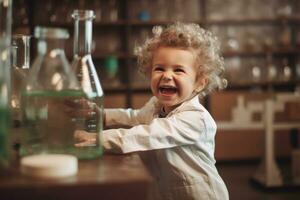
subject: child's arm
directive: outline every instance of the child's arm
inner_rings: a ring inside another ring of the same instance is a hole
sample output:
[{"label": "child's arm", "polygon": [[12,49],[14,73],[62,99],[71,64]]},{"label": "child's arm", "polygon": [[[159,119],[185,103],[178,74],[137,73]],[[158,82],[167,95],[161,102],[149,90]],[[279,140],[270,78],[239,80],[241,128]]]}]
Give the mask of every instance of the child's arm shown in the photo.
[{"label": "child's arm", "polygon": [[151,98],[145,105],[145,106],[140,109],[137,110],[133,109],[105,109],[105,125],[108,126],[120,125],[121,126],[136,126],[134,125],[149,123],[153,118],[154,109],[156,109],[156,102],[157,102],[156,98]]},{"label": "child's arm", "polygon": [[[171,148],[177,146],[194,144],[202,140],[209,141],[213,140],[216,130],[216,126],[214,122],[205,120],[200,112],[190,111],[185,111],[177,114],[169,118],[161,118],[155,119],[148,125],[141,125],[135,126],[130,129],[112,129],[103,131],[102,140],[102,144],[106,151],[111,151],[121,153],[127,153],[137,151],[142,151],[158,149]],[[92,141],[89,136],[88,140],[80,140],[83,142],[78,144],[78,146],[83,146],[86,141]]]}]

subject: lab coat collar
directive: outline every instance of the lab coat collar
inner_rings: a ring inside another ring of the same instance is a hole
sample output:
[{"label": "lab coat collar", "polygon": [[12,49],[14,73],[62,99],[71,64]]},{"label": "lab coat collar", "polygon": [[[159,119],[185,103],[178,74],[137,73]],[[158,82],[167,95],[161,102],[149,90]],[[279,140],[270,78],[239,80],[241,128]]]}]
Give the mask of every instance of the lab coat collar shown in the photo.
[{"label": "lab coat collar", "polygon": [[[166,117],[170,116],[176,113],[184,111],[193,111],[197,110],[199,111],[203,111],[203,107],[200,103],[199,96],[197,95],[184,102],[176,108],[169,113],[168,114]],[[155,100],[154,107],[155,105],[155,114],[158,115],[162,106],[158,101],[159,100],[155,97],[153,97]]]}]

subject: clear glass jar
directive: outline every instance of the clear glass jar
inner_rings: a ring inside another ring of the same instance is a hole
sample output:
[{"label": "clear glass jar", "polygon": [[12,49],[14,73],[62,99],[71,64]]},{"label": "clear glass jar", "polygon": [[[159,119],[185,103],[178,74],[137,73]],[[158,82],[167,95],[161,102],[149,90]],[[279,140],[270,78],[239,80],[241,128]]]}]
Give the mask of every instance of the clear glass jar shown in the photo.
[{"label": "clear glass jar", "polygon": [[[85,113],[88,109],[87,115],[81,116],[85,122],[85,125],[82,129],[89,133],[95,133],[97,134],[95,147],[90,147],[90,157],[96,157],[102,155],[101,140],[101,136],[103,128],[103,101],[104,95],[101,84],[94,65],[91,54],[92,38],[92,21],[95,17],[93,10],[75,10],[72,15],[74,22],[74,54],[73,58],[72,67],[74,70],[81,87],[85,94],[86,98],[83,99],[81,109],[82,107],[81,113]],[[84,101],[89,102],[84,104]],[[87,147],[81,147],[84,148],[89,148]]]},{"label": "clear glass jar", "polygon": [[11,66],[10,59],[10,50],[11,34],[12,12],[12,0],[0,0],[0,168],[9,166],[10,154],[9,143],[10,141],[9,136],[10,116],[9,112],[10,92],[10,64]]},{"label": "clear glass jar", "polygon": [[278,70],[275,64],[274,65],[273,57],[271,53],[268,53],[267,55],[266,62],[266,66],[267,70],[266,77],[267,81],[272,82],[277,80],[278,78]]},{"label": "clear glass jar", "polygon": [[[85,121],[77,121],[70,113],[70,107],[66,106],[67,102],[72,102],[86,98],[86,94],[82,91],[74,73],[69,63],[66,58],[64,50],[64,40],[68,38],[69,34],[66,30],[58,28],[49,28],[37,27],[35,30],[35,36],[38,40],[37,55],[32,65],[21,97],[22,103],[22,111],[25,131],[21,138],[20,156],[36,154],[48,154],[57,153],[74,155],[79,158],[91,158],[90,152],[96,147],[79,148],[75,146],[77,142],[74,138],[74,134],[78,127],[83,127]],[[77,112],[77,107],[73,107],[73,112]]]},{"label": "clear glass jar", "polygon": [[236,51],[240,50],[240,44],[237,37],[237,34],[234,28],[229,26],[230,27],[227,27],[226,33],[226,37],[224,45],[224,50],[229,52]]}]

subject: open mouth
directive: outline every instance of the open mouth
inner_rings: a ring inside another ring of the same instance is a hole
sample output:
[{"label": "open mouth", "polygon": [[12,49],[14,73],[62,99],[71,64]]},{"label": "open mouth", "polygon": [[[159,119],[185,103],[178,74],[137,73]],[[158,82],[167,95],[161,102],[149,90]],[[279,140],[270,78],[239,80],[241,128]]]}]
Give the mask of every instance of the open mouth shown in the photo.
[{"label": "open mouth", "polygon": [[162,94],[167,95],[171,95],[176,93],[177,92],[177,88],[172,86],[160,86],[159,88],[159,92]]}]

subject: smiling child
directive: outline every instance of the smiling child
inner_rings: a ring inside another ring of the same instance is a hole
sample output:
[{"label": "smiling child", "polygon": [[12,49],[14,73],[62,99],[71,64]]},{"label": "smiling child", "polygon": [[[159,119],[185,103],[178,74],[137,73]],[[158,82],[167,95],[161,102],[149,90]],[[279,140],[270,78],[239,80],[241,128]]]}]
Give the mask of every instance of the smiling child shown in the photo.
[{"label": "smiling child", "polygon": [[[126,125],[132,128],[107,129],[102,132],[102,144],[106,152],[123,153],[138,152],[155,180],[148,199],[157,200],[200,200],[204,199],[215,200],[229,200],[227,189],[216,168],[214,155],[215,145],[216,123],[206,109],[200,104],[200,99],[216,89],[223,89],[226,85],[226,81],[223,77],[224,69],[224,60],[220,55],[219,45],[216,38],[209,32],[203,29],[198,25],[194,24],[174,23],[165,28],[159,27],[154,27],[153,32],[154,36],[146,41],[143,45],[136,48],[136,53],[141,72],[145,74],[150,80],[151,90],[154,96],[140,109],[105,109],[105,120],[107,126],[116,125]],[[78,130],[74,136],[80,141],[77,146],[84,146],[95,141],[91,135]]]}]

